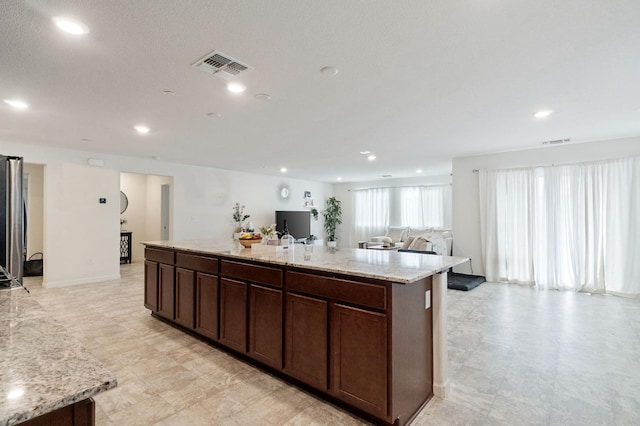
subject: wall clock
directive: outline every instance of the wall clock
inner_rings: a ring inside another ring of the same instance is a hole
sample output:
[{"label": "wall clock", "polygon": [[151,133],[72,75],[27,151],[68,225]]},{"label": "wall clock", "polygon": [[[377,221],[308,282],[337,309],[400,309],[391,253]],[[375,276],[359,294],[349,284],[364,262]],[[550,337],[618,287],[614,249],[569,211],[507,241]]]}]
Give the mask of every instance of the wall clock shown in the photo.
[{"label": "wall clock", "polygon": [[283,187],[280,192],[281,197],[283,198],[287,198],[289,195],[289,191],[287,187]]}]

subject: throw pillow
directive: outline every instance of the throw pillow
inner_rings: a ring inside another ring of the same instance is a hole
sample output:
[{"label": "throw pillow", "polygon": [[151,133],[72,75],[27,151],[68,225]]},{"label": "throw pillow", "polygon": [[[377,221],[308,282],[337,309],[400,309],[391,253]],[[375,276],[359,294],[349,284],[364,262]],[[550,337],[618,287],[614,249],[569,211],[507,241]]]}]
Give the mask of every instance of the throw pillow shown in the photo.
[{"label": "throw pillow", "polygon": [[410,227],[408,231],[408,235],[415,236],[426,233],[430,232],[434,229],[431,227]]},{"label": "throw pillow", "polygon": [[404,249],[408,249],[412,242],[413,242],[414,238],[415,237],[409,236],[408,236],[404,242],[401,248]]},{"label": "throw pillow", "polygon": [[406,238],[407,231],[408,229],[407,227],[395,226],[389,226],[387,229],[386,236],[391,238],[394,243],[401,242],[403,242]]}]

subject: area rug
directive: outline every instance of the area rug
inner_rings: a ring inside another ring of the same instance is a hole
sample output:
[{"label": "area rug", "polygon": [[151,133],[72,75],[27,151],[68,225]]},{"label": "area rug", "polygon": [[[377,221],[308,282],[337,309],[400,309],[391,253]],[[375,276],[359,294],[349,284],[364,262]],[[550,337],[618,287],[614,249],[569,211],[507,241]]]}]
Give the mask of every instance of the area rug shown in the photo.
[{"label": "area rug", "polygon": [[449,289],[461,290],[462,291],[467,291],[471,290],[486,281],[484,276],[471,275],[456,273],[448,273],[447,281],[447,285]]}]

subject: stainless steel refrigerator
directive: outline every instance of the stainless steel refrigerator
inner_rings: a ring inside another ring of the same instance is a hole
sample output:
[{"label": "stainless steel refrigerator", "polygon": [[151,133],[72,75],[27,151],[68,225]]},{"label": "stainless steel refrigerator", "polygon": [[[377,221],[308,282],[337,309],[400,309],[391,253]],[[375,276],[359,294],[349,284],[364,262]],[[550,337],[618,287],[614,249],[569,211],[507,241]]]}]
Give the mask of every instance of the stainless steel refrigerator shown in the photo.
[{"label": "stainless steel refrigerator", "polygon": [[0,155],[0,287],[11,287],[15,285],[15,280],[22,283],[25,248],[25,217],[23,191],[23,159],[20,157]]}]

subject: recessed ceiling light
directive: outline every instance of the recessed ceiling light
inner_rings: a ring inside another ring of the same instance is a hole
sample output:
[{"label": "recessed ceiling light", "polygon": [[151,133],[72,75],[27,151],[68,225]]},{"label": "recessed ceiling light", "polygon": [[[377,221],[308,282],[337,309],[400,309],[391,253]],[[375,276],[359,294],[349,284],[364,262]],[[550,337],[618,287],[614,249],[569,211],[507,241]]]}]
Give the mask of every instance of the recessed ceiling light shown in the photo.
[{"label": "recessed ceiling light", "polygon": [[223,114],[215,112],[210,112],[206,114],[208,115],[207,116],[214,118],[221,118]]},{"label": "recessed ceiling light", "polygon": [[360,154],[365,155],[371,154],[371,151],[365,150],[361,151],[360,150]]},{"label": "recessed ceiling light", "polygon": [[280,169],[280,172],[285,173],[287,172],[287,168],[283,167]]},{"label": "recessed ceiling light", "polygon": [[83,35],[89,33],[89,28],[83,23],[66,18],[60,17],[54,17],[53,20],[56,26],[60,29],[70,34],[77,35]]},{"label": "recessed ceiling light", "polygon": [[267,101],[271,99],[271,96],[268,94],[263,93],[259,93],[253,96],[258,100]]},{"label": "recessed ceiling light", "polygon": [[320,69],[321,73],[326,76],[334,76],[338,74],[339,73],[339,69],[333,66],[326,66]]},{"label": "recessed ceiling light", "polygon": [[372,154],[370,155],[366,158],[370,161],[374,161],[376,158],[376,156]]},{"label": "recessed ceiling light", "polygon": [[542,111],[538,111],[533,114],[534,118],[539,119],[545,118],[549,116],[553,113],[553,110],[540,110]]},{"label": "recessed ceiling light", "polygon": [[28,108],[30,106],[25,102],[20,100],[14,99],[5,99],[4,102],[14,108],[23,110]]},{"label": "recessed ceiling light", "polygon": [[340,181],[344,178],[341,177],[337,177],[337,180]]},{"label": "recessed ceiling light", "polygon": [[416,173],[420,174],[420,172],[421,174],[423,170],[421,169],[416,169]]},{"label": "recessed ceiling light", "polygon": [[142,125],[138,125],[134,126],[134,128],[137,132],[141,134],[145,134],[149,133],[150,129],[149,127]]},{"label": "recessed ceiling light", "polygon": [[227,90],[228,90],[233,93],[241,93],[245,91],[247,87],[242,84],[235,82],[231,82],[227,84]]}]

